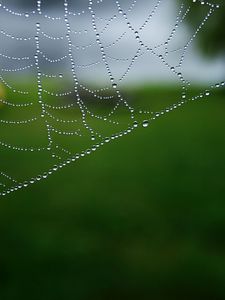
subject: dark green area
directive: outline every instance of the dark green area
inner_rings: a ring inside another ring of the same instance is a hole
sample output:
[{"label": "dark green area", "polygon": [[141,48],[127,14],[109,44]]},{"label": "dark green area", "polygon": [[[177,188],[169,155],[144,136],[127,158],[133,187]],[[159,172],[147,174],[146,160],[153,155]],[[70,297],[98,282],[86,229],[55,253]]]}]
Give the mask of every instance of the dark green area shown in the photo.
[{"label": "dark green area", "polygon": [[[204,30],[201,30],[201,34],[198,34],[197,42],[199,46],[203,53],[210,57],[215,57],[215,55],[220,55],[225,56],[225,36],[224,32],[225,22],[225,5],[223,0],[209,1],[212,4],[214,4],[214,10],[213,15],[209,19],[205,21],[205,19],[211,8],[207,5],[202,5],[200,0],[195,3],[191,0],[189,1],[184,1],[187,6],[191,5],[192,7],[186,19],[188,25],[194,32],[201,24],[203,20],[205,22],[204,26]],[[178,3],[180,4],[184,2],[179,0]],[[215,8],[218,6],[219,4],[219,8]]]},{"label": "dark green area", "polygon": [[[210,97],[206,101],[192,102],[179,110],[171,113],[151,124],[148,129],[139,129],[133,134],[111,143],[95,153],[60,171],[49,179],[1,199],[0,204],[0,300],[27,299],[31,300],[68,299],[85,300],[166,299],[225,299],[225,134],[225,105],[223,92]],[[156,105],[164,104],[165,96],[172,92],[165,88],[160,91],[148,89],[132,92],[140,96],[147,106],[151,99],[157,99]]]}]

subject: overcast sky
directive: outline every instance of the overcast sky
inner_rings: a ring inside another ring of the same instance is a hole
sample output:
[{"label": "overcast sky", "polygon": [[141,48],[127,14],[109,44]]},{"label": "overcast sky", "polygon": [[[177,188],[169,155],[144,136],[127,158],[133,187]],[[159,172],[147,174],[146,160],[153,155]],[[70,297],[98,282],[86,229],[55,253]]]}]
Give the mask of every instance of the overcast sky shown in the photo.
[{"label": "overcast sky", "polygon": [[[224,66],[221,59],[217,59],[209,61],[204,58],[198,51],[194,43],[190,49],[187,58],[184,62],[184,68],[185,76],[192,81],[199,82],[210,82],[223,80],[224,72]],[[159,10],[152,19],[150,25],[142,33],[142,37],[145,42],[151,45],[157,45],[164,41],[171,31],[176,21],[176,14],[177,8],[175,0],[164,0]],[[160,63],[158,59],[149,54],[145,54],[138,59],[133,68],[129,73],[125,82],[173,80],[174,78],[165,66]],[[11,17],[0,8],[0,23],[1,29],[8,31],[17,36],[35,35],[35,17],[28,20],[18,20],[13,16]],[[125,37],[118,43],[114,46],[107,49],[108,56],[121,58],[132,57],[137,49],[137,42],[132,34],[127,33]],[[138,0],[138,4],[129,16],[131,18],[134,28],[139,28],[149,14],[155,1]],[[16,56],[26,53],[29,55],[34,51],[33,47],[28,47],[19,42],[12,41],[0,35],[1,41],[0,52],[6,53],[10,53]],[[104,41],[105,45],[110,45],[125,31],[130,32],[125,23],[120,20],[111,23],[105,32],[102,38]],[[74,55],[80,64],[87,64],[99,60],[99,52],[95,47],[91,47],[83,51],[74,51]],[[65,43],[58,43],[43,38],[42,44],[49,56],[55,57],[64,55],[65,47]],[[174,39],[171,44],[171,49],[175,49],[183,46],[190,36],[186,26],[182,25],[176,34]],[[29,10],[35,7],[36,0],[9,0],[0,2],[11,8],[16,5],[20,11],[26,11],[25,4],[29,6]],[[71,19],[71,25],[74,30],[77,30],[86,28],[92,30],[90,15],[89,17],[84,14],[81,18],[77,17]],[[47,22],[43,25],[44,31],[56,36],[65,34],[62,23],[58,22]],[[109,18],[116,12],[111,7],[107,9],[111,3],[115,5],[115,0],[105,0],[100,6],[104,6],[104,11],[96,9],[96,14],[103,18]],[[106,76],[101,65],[96,65],[91,73],[88,69],[80,75],[91,80],[97,77],[102,79]],[[125,72],[130,62],[123,62],[110,61],[111,67],[118,78]],[[84,36],[75,35],[74,42],[85,46],[92,42],[94,35],[89,33]],[[63,10],[55,8],[56,3],[62,4],[63,0],[46,1],[42,1],[43,5],[54,2],[54,8],[49,8],[52,15],[63,15]],[[88,0],[74,0],[69,2],[79,11],[84,5],[87,6]],[[179,59],[181,53],[177,52],[167,57],[172,65],[176,65]],[[120,0],[124,7],[128,6],[134,1],[130,0]],[[105,24],[103,21],[98,27],[104,28]],[[158,53],[164,49],[159,48]]]}]

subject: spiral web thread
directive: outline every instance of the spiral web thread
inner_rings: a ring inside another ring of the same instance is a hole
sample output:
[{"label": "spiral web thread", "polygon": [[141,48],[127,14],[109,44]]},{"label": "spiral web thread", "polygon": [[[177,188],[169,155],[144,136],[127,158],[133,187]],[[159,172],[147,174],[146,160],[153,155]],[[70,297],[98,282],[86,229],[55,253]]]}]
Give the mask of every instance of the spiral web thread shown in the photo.
[{"label": "spiral web thread", "polygon": [[[0,104],[18,111],[17,115],[20,116],[20,109],[29,109],[36,105],[40,114],[24,120],[6,120],[0,116],[0,126],[28,126],[36,122],[41,122],[45,131],[46,139],[45,145],[40,147],[17,146],[0,139],[0,147],[8,151],[29,153],[46,152],[54,161],[51,167],[36,176],[21,181],[14,177],[5,170],[0,170],[0,196],[4,196],[46,178],[53,173],[79,159],[96,151],[103,145],[130,133],[140,126],[147,127],[151,122],[191,101],[199,100],[210,95],[211,90],[224,86],[224,82],[212,85],[207,89],[194,96],[188,97],[187,92],[190,83],[183,77],[182,68],[185,56],[190,46],[207,21],[220,6],[204,1],[190,1],[188,6],[181,4],[174,27],[165,42],[152,47],[142,40],[142,32],[151,21],[164,1],[159,0],[151,7],[148,16],[139,28],[135,28],[129,20],[129,15],[135,8],[139,0],[131,1],[128,10],[123,9],[123,1],[112,1],[118,12],[107,20],[98,15],[98,5],[103,4],[104,0],[93,1],[87,0],[87,9],[79,12],[71,11],[69,1],[63,0],[63,16],[56,17],[48,15],[42,12],[43,1],[37,0],[36,9],[28,13],[23,13],[14,11],[0,3],[0,9],[3,13],[30,20],[35,17],[35,32],[34,36],[23,37],[15,36],[1,28],[0,33],[4,38],[10,39],[16,43],[33,43],[35,50],[33,57],[26,56],[22,57],[16,57],[0,52],[0,60],[10,62],[18,67],[1,68],[0,81],[12,94],[18,95],[24,99],[29,98],[29,91],[19,90],[5,79],[5,74],[15,74],[31,70],[35,73],[37,93],[32,101],[11,101],[1,97]],[[134,66],[136,61],[147,53],[155,57],[177,77],[182,86],[182,93],[179,100],[166,108],[156,112],[145,110],[136,111],[122,94],[119,87]],[[207,7],[207,13],[191,37],[182,48],[169,50],[169,46],[179,27],[188,15],[191,9],[194,9],[194,5],[202,5]],[[42,59],[52,65],[67,62],[72,80],[72,89],[62,92],[51,92],[43,86],[44,79],[63,79],[63,73],[55,74],[47,74],[43,72],[41,64]],[[88,70],[102,64],[104,66],[108,79],[108,87],[93,90],[82,84],[77,75],[77,70]],[[125,38],[127,34],[131,34],[136,41],[137,49],[134,56],[129,58],[113,57],[107,54],[107,49],[111,48]],[[79,138],[84,135],[91,141],[89,148],[75,153],[54,140],[54,133],[62,136]],[[106,46],[102,40],[102,35],[106,33],[112,22],[119,16],[127,26],[126,31],[111,43]],[[41,38],[45,38],[51,41],[63,41],[66,51],[64,56],[57,58],[50,58],[42,48]],[[100,101],[112,102],[112,108],[106,116],[91,111],[82,95],[81,91]],[[87,51],[94,45],[98,47],[101,57],[98,61],[86,64],[78,64],[73,50],[82,51]],[[55,22],[61,21],[64,25],[65,29],[65,36],[54,36],[42,31],[42,20],[48,20],[53,28]],[[93,118],[115,127],[115,132],[107,136],[93,128],[88,121]],[[74,29],[71,20],[84,15],[89,15],[92,27],[81,30]],[[116,79],[108,61],[126,62],[128,66],[122,76]],[[73,43],[73,37],[84,35],[91,31],[95,34],[95,41],[85,45],[78,45]],[[120,120],[116,118],[117,111],[121,108],[126,109],[128,117],[127,125],[121,131]],[[72,103],[51,104],[46,101],[46,96],[56,99],[62,99],[69,96],[73,98]],[[76,113],[71,119],[57,115],[62,111],[68,110],[74,108],[80,113],[78,118]],[[178,65],[171,65],[167,59],[169,53],[176,53],[180,55]],[[55,127],[52,123],[60,125],[70,125],[73,130],[69,131]],[[97,26],[100,21],[105,24],[101,30]],[[137,119],[137,114],[143,116]]]}]

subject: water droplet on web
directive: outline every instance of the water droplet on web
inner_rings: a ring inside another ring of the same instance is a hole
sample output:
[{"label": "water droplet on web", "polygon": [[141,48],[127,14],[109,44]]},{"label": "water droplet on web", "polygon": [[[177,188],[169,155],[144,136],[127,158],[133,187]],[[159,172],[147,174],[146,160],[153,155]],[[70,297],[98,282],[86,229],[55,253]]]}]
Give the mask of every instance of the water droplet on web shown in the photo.
[{"label": "water droplet on web", "polygon": [[136,128],[138,127],[138,122],[136,120],[133,124],[133,127]]},{"label": "water droplet on web", "polygon": [[149,126],[149,121],[148,120],[144,120],[142,124],[143,127],[146,128]]}]

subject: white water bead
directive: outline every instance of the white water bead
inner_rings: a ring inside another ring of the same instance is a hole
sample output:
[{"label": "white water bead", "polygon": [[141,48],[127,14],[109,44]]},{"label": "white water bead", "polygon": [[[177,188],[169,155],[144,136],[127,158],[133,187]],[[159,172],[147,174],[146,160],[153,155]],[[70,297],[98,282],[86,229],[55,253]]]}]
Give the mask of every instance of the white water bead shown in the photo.
[{"label": "white water bead", "polygon": [[149,125],[149,120],[144,120],[142,124],[144,128],[147,128]]}]

